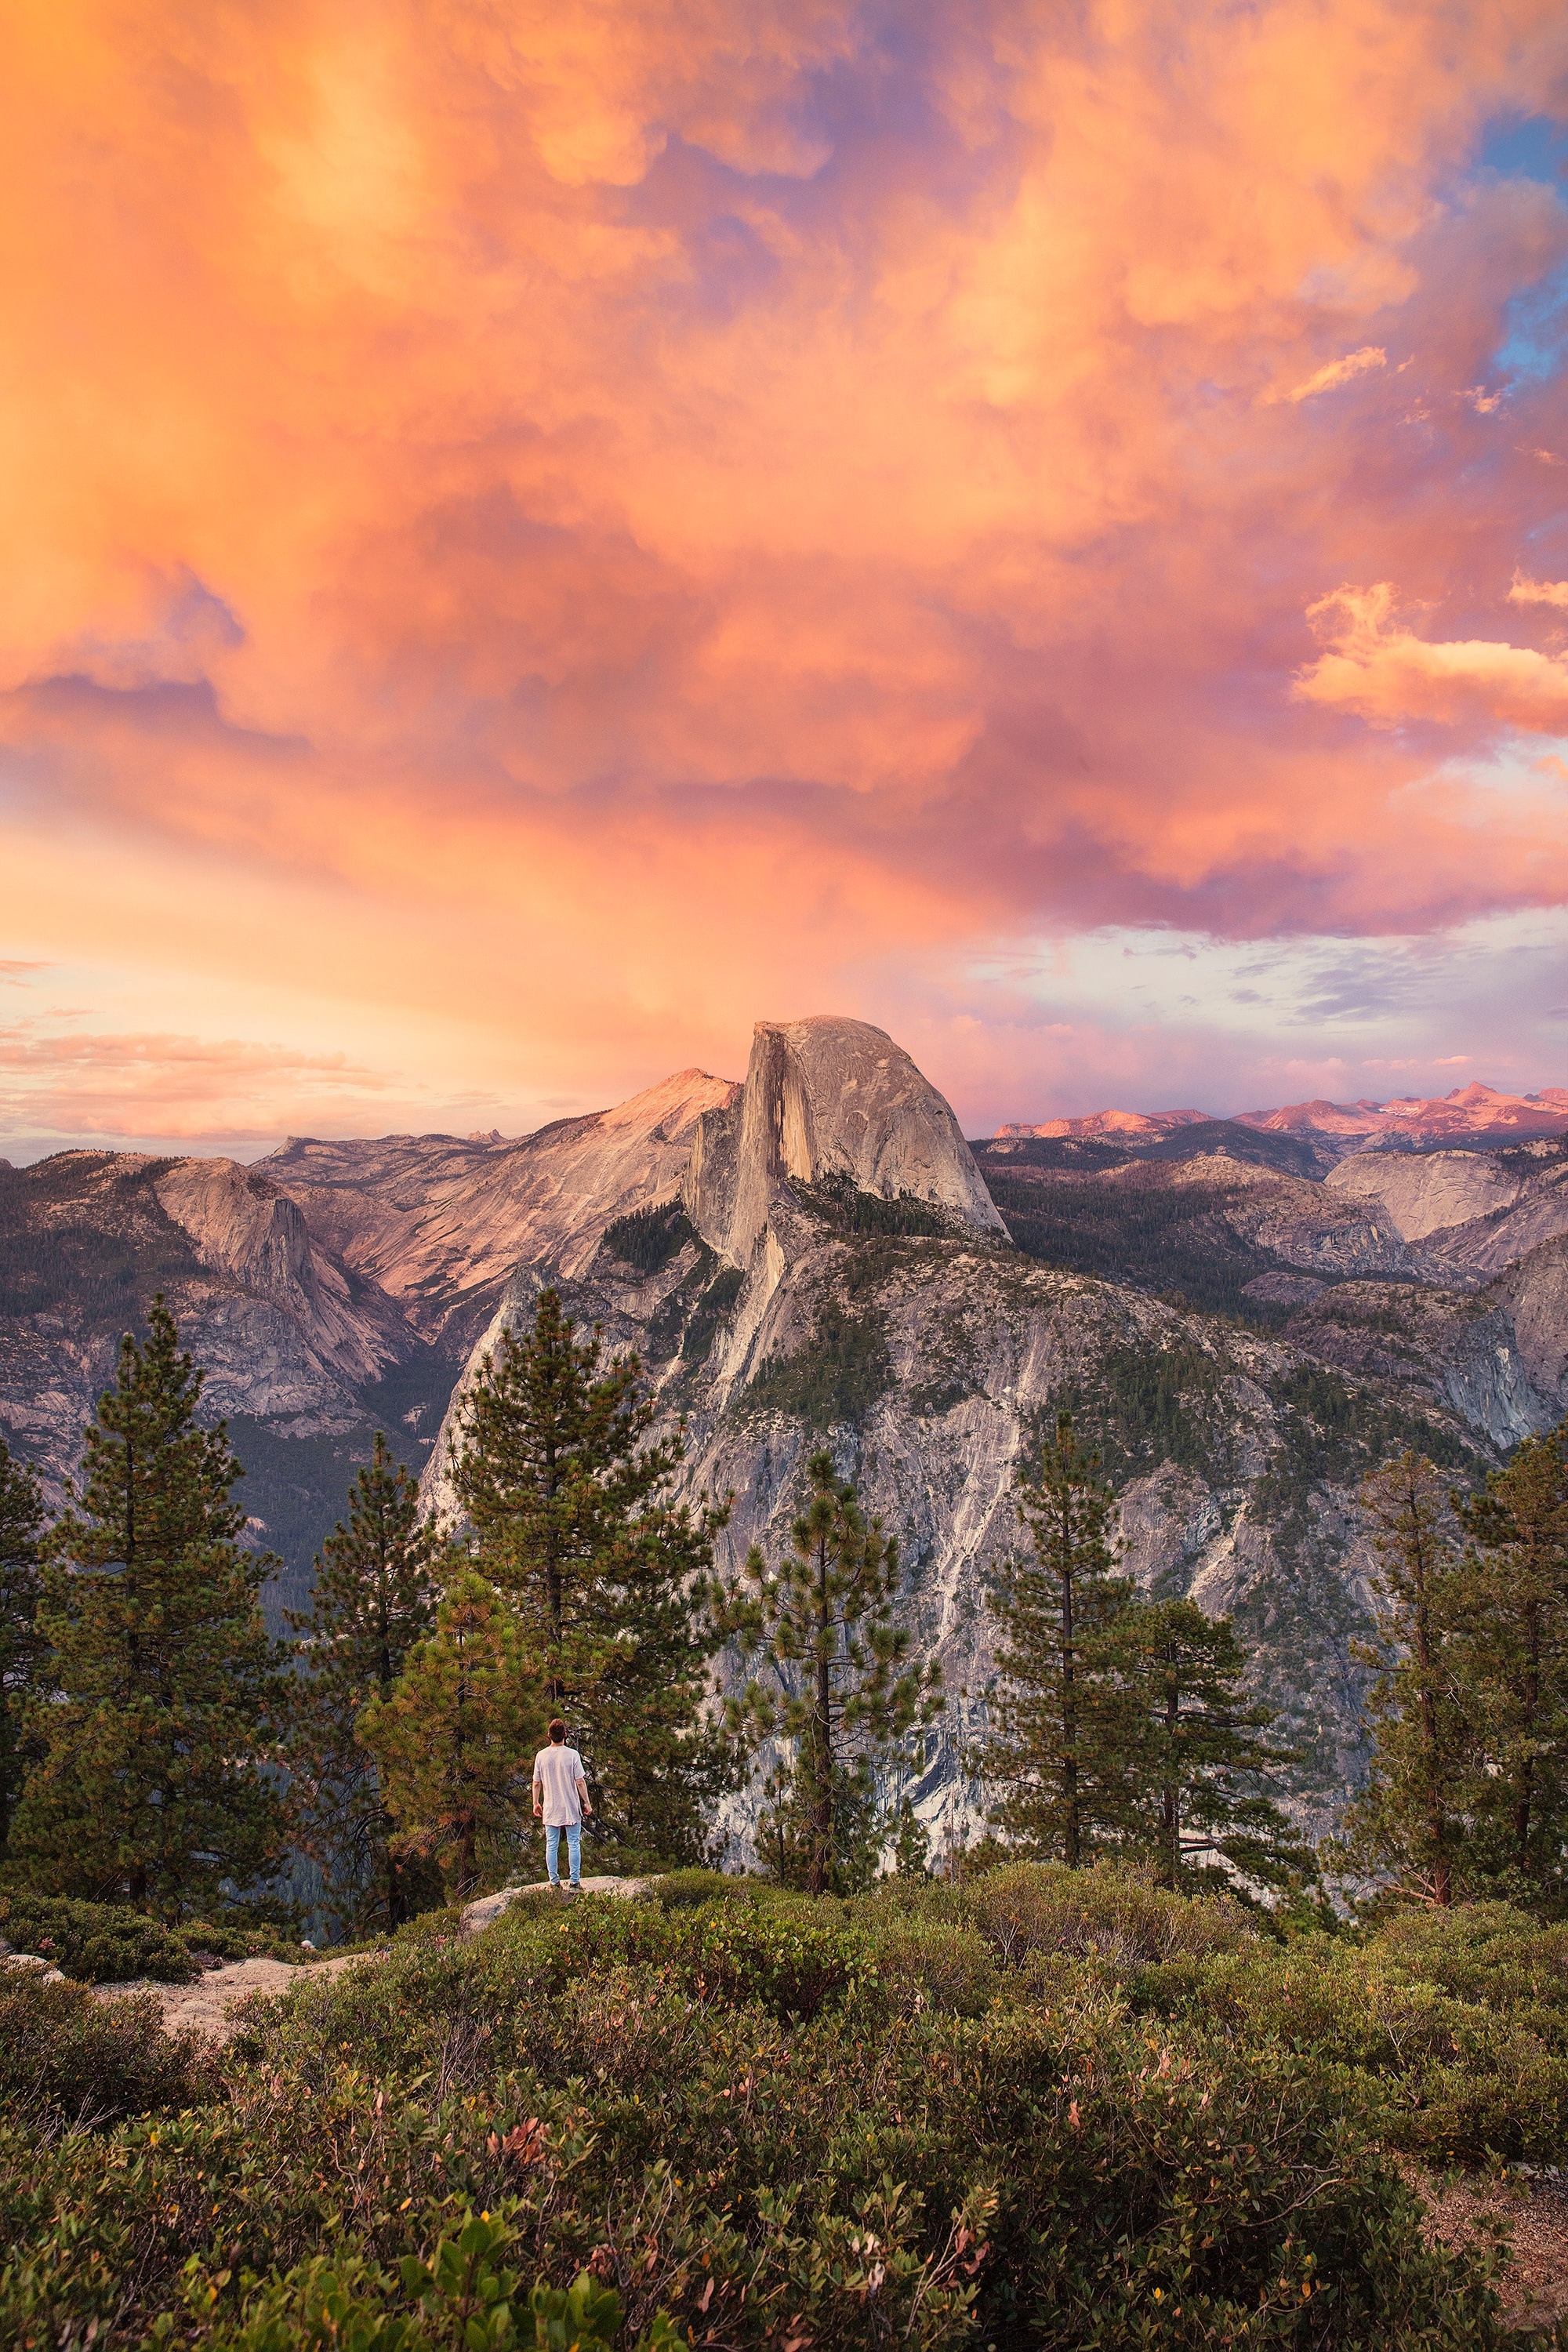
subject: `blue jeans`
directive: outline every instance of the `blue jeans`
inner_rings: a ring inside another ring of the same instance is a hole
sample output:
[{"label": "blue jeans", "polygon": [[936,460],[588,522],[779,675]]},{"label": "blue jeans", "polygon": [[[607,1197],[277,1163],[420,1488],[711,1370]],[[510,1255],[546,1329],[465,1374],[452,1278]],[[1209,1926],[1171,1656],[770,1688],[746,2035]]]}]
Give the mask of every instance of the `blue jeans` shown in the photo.
[{"label": "blue jeans", "polygon": [[[563,1829],[562,1825],[547,1824],[545,1832],[547,1873],[552,1885],[559,1885],[559,1850]],[[575,1822],[564,1825],[570,1858],[570,1877],[573,1886],[581,1883],[581,1824]]]}]

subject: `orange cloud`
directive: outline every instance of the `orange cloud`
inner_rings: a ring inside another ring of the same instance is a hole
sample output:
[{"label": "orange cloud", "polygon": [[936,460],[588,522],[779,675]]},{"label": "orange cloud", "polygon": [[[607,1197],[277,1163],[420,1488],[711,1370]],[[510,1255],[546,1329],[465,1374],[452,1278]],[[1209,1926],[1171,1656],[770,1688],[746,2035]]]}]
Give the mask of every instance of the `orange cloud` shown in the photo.
[{"label": "orange cloud", "polygon": [[1369,370],[1382,370],[1387,366],[1387,353],[1382,347],[1368,345],[1323,365],[1305,380],[1285,393],[1270,392],[1264,396],[1267,403],[1271,404],[1282,399],[1295,404],[1337,387]]},{"label": "orange cloud", "polygon": [[1363,590],[1342,589],[1310,607],[1310,617],[1321,619],[1331,648],[1298,677],[1294,690],[1301,698],[1351,709],[1382,726],[1420,718],[1457,724],[1479,712],[1509,727],[1542,733],[1568,727],[1568,658],[1484,639],[1452,642],[1424,640],[1394,620],[1394,590],[1386,583]]},{"label": "orange cloud", "polygon": [[1509,591],[1509,601],[1513,603],[1544,604],[1568,608],[1568,581],[1553,583],[1535,580],[1517,574]]},{"label": "orange cloud", "polygon": [[[0,244],[12,361],[1,417],[0,741],[8,848],[31,956],[117,961],[126,1034],[195,1032],[262,973],[297,1006],[286,1035],[247,995],[247,1022],[305,1059],[342,1049],[416,1106],[424,1087],[604,1096],[679,1060],[732,1065],[755,1013],[835,1000],[892,1026],[1001,943],[1119,923],[1250,935],[1431,928],[1558,899],[1568,876],[1531,790],[1484,803],[1393,729],[1436,718],[1483,768],[1510,730],[1562,724],[1559,654],[1500,643],[1471,583],[1513,573],[1532,528],[1561,388],[1549,373],[1510,378],[1509,433],[1452,386],[1499,383],[1511,310],[1568,260],[1568,211],[1550,187],[1473,169],[1488,121],[1539,106],[1568,60],[1562,13],[1546,0],[1164,5],[915,12],[879,0],[556,0],[552,6],[279,0],[241,12],[81,0],[20,12],[0,104]],[[213,1070],[210,1098],[267,1123],[300,1099],[294,1076],[260,1066]],[[1453,627],[1430,641],[1335,582],[1384,580]]]}]

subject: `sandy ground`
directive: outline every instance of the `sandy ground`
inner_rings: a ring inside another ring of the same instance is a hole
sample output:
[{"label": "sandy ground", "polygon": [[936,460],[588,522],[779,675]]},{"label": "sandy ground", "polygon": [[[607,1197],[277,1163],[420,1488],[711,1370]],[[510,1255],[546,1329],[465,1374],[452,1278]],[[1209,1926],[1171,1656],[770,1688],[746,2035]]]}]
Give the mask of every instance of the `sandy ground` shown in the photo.
[{"label": "sandy ground", "polygon": [[[240,2002],[255,1994],[281,1995],[300,1979],[334,1976],[357,1964],[373,1965],[382,1955],[374,1952],[323,1958],[299,1965],[269,1958],[249,1959],[208,1970],[192,1983],[174,1985],[141,1980],[95,1987],[95,1995],[105,2000],[151,1992],[159,1999],[166,2031],[194,2030],[214,2043],[226,2042],[237,2030],[233,2013]],[[463,1934],[471,1937],[486,1927],[521,1893],[550,1892],[548,1881],[531,1886],[503,1888],[466,1906],[462,1916]],[[646,1880],[586,1876],[582,1883],[584,1892],[625,1896],[639,1892]]]}]

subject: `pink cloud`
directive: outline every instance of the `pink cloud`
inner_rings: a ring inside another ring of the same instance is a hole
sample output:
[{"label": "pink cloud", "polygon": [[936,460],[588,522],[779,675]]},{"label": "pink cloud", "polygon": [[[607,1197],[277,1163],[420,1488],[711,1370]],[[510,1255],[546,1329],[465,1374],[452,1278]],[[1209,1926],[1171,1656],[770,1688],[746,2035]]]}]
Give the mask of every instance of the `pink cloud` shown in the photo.
[{"label": "pink cloud", "polygon": [[1394,620],[1395,591],[1385,582],[1371,588],[1338,590],[1309,607],[1309,616],[1320,622],[1331,648],[1299,676],[1293,689],[1300,698],[1352,710],[1381,726],[1424,719],[1456,724],[1478,715],[1525,731],[1550,732],[1568,726],[1568,658],[1487,640],[1426,640]]},{"label": "pink cloud", "polygon": [[1287,392],[1265,394],[1266,403],[1271,404],[1282,399],[1295,405],[1337,387],[1368,371],[1384,369],[1387,364],[1387,353],[1381,346],[1365,346],[1320,368],[1305,380]]}]

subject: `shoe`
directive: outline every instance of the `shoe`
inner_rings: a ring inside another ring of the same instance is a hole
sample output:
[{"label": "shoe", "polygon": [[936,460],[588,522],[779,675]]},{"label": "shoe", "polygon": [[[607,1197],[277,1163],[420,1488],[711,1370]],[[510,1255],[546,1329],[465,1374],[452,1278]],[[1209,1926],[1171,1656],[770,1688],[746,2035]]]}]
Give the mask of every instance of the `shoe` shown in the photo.
[{"label": "shoe", "polygon": [[581,1882],[574,1880],[570,1882],[567,1890],[574,1895],[580,1895],[582,1891]]}]

